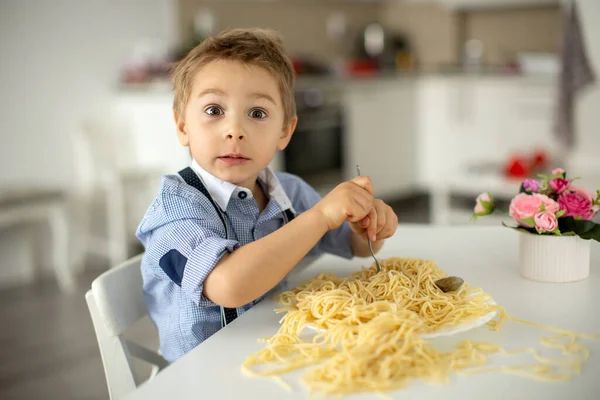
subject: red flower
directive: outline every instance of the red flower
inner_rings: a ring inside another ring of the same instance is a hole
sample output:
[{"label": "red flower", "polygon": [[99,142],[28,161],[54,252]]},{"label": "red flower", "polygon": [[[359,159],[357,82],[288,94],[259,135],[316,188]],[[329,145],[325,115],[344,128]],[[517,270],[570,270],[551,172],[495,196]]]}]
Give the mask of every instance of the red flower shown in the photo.
[{"label": "red flower", "polygon": [[556,178],[549,181],[549,184],[552,189],[555,193],[560,194],[564,192],[565,190],[569,188],[571,182],[567,179],[560,178]]},{"label": "red flower", "polygon": [[584,220],[591,220],[594,216],[594,212],[592,209],[592,200],[578,191],[564,191],[558,198],[558,202],[561,209],[566,211],[565,212],[564,216],[570,216],[575,218],[580,217]]}]

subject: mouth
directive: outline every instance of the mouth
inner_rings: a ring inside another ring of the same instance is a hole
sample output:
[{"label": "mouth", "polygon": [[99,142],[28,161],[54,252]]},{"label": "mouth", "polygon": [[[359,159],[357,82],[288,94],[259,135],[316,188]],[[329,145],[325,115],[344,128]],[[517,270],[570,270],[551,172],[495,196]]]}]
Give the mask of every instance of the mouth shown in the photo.
[{"label": "mouth", "polygon": [[250,160],[250,159],[242,154],[236,153],[231,153],[218,157],[218,159],[227,164],[232,165],[237,165],[245,163],[245,162]]}]

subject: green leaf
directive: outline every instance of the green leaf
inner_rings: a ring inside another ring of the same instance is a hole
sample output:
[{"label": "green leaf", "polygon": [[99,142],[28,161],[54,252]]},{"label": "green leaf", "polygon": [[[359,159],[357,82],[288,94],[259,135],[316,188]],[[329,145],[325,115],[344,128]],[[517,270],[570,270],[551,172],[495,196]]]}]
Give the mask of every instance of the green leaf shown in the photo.
[{"label": "green leaf", "polygon": [[535,226],[535,223],[534,218],[524,218],[526,219],[521,219],[521,221],[529,225],[534,226]]},{"label": "green leaf", "polygon": [[583,233],[579,234],[579,235],[582,239],[589,240],[594,240],[598,242],[600,242],[600,225],[596,224],[595,223],[593,228]]},{"label": "green leaf", "polygon": [[525,190],[524,182],[523,182],[520,187],[519,189],[519,193],[527,193],[526,188]]},{"label": "green leaf", "polygon": [[541,204],[541,208],[540,212],[542,212],[546,211],[545,203],[542,202]]},{"label": "green leaf", "polygon": [[507,225],[507,224],[502,221],[502,225],[506,227],[520,232],[534,234],[538,234],[535,228],[527,228],[520,226],[515,226],[517,227]]},{"label": "green leaf", "polygon": [[577,236],[576,233],[575,233],[571,231],[569,232],[562,232],[562,236]]},{"label": "green leaf", "polygon": [[574,217],[565,217],[558,220],[559,224],[559,229],[563,232],[572,232],[577,235],[585,239],[592,239],[600,241],[600,230],[599,225],[591,221],[573,218]]},{"label": "green leaf", "polygon": [[544,174],[538,174],[537,176],[544,179],[548,179],[548,177]]},{"label": "green leaf", "polygon": [[562,209],[564,210],[559,210],[556,214],[556,218],[560,218],[561,217],[566,213],[566,210]]}]

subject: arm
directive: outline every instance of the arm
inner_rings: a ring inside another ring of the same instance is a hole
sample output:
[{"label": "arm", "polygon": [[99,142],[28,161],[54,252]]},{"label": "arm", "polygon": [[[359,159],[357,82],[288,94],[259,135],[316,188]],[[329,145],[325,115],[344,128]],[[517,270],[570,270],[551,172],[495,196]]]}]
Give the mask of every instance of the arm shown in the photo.
[{"label": "arm", "polygon": [[309,211],[302,214],[286,225],[261,239],[241,247],[235,251],[224,256],[204,282],[204,290],[205,296],[217,304],[227,307],[237,307],[245,304],[259,297],[278,284],[286,275],[309,251],[328,230],[326,223],[315,211]]},{"label": "arm", "polygon": [[204,281],[204,295],[214,303],[227,307],[239,307],[259,297],[277,285],[294,266],[312,249],[326,232],[337,228],[346,221],[357,222],[366,217],[372,208],[372,184],[368,178],[360,177],[338,186],[311,209],[300,215],[288,224],[263,238],[248,244],[224,256]]}]

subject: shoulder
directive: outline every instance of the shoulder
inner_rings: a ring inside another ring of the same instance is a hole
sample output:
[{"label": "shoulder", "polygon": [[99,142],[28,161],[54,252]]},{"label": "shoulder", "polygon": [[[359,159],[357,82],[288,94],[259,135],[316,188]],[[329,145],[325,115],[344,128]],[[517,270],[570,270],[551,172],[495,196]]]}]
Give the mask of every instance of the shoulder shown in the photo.
[{"label": "shoulder", "polygon": [[301,178],[292,174],[279,171],[275,173],[286,194],[292,203],[295,209],[300,212],[304,211],[310,208],[320,200],[320,196],[313,187]]},{"label": "shoulder", "polygon": [[219,216],[209,199],[196,189],[188,185],[176,175],[166,175],[163,176],[156,196],[147,210],[140,224],[139,231],[141,232],[153,230],[163,225],[177,221],[190,219],[199,220],[207,220],[214,219],[219,222]]},{"label": "shoulder", "polygon": [[286,191],[291,190],[305,190],[308,188],[312,189],[312,187],[301,178],[297,176],[287,172],[275,171],[275,174],[282,186]]},{"label": "shoulder", "polygon": [[197,189],[187,184],[176,175],[167,175],[162,178],[158,194],[156,200],[163,205],[165,211],[171,215],[176,214],[182,209],[189,209],[194,211],[200,215],[206,212],[214,209],[210,200]]},{"label": "shoulder", "polygon": [[275,172],[275,173],[281,185],[288,196],[293,202],[293,198],[300,196],[300,197],[308,194],[312,195],[317,193],[314,188],[301,178],[295,175],[285,172],[279,172]]}]

